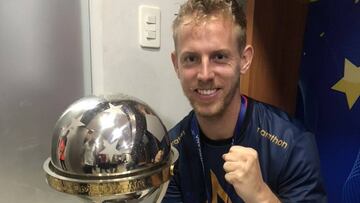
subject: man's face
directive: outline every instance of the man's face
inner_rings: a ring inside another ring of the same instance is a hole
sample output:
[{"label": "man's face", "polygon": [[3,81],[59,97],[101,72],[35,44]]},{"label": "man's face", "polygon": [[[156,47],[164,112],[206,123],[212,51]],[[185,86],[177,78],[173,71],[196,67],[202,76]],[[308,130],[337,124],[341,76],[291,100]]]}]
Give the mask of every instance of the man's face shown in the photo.
[{"label": "man's face", "polygon": [[172,56],[173,63],[178,77],[180,81],[185,95],[186,95],[195,111],[199,116],[208,117],[212,117],[222,115],[228,106],[235,102],[239,102],[240,96],[239,88],[241,61],[241,54],[237,47],[237,43],[232,22],[224,21],[223,18],[214,18],[200,24],[186,23],[179,26],[176,42],[176,49]]}]

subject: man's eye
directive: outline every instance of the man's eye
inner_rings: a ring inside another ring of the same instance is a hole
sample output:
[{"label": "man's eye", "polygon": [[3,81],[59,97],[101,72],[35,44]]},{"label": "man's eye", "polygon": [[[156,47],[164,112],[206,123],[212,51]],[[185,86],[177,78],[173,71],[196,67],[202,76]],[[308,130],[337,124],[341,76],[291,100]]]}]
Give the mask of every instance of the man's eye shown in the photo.
[{"label": "man's eye", "polygon": [[182,63],[185,65],[190,65],[194,64],[198,61],[198,57],[197,57],[194,55],[187,55],[189,56],[185,56],[182,60]]},{"label": "man's eye", "polygon": [[227,61],[228,57],[224,54],[220,54],[222,53],[218,54],[215,54],[213,58],[215,62],[219,62],[222,63]]}]

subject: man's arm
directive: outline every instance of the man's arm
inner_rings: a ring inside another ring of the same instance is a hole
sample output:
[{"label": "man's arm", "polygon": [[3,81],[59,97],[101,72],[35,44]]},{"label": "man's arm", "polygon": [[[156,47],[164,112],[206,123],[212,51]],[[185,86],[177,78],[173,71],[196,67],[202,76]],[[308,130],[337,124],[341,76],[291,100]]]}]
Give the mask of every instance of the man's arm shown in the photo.
[{"label": "man's arm", "polygon": [[316,144],[313,133],[305,132],[298,137],[294,142],[295,146],[294,147],[287,158],[287,160],[284,164],[280,173],[278,190],[280,199],[285,202],[297,202],[301,201],[308,202],[327,202],[327,198],[321,174],[320,167],[320,163]]}]

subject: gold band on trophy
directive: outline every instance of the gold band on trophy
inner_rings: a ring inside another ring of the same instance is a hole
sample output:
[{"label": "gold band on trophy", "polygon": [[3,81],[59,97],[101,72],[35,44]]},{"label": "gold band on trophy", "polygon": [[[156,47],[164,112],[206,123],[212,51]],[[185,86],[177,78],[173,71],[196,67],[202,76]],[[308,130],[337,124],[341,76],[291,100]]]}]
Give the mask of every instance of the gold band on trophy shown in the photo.
[{"label": "gold band on trophy", "polygon": [[[151,188],[157,188],[162,184],[170,179],[170,166],[160,168],[151,174],[141,176],[137,177],[113,179],[107,182],[103,180],[98,180],[85,181],[81,179],[65,178],[57,177],[57,175],[50,172],[46,174],[47,181],[50,186],[57,191],[75,195],[81,195],[91,197],[95,197],[112,195],[121,194],[128,194],[140,191]],[[49,161],[47,164],[51,164]],[[48,168],[52,168],[51,166]]]}]

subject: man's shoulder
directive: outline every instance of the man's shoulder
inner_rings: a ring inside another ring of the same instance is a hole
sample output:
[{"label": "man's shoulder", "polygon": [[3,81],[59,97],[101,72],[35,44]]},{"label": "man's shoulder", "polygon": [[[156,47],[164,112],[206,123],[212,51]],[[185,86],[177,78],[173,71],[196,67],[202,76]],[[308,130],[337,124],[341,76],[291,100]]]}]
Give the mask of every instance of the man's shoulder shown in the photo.
[{"label": "man's shoulder", "polygon": [[253,131],[257,136],[261,143],[270,143],[270,149],[275,151],[273,152],[278,155],[279,152],[284,153],[290,153],[294,147],[297,147],[305,145],[310,142],[314,139],[313,133],[309,132],[300,121],[293,117],[289,114],[282,110],[272,105],[260,101],[252,100],[252,107],[251,124]]},{"label": "man's shoulder", "polygon": [[251,101],[252,99],[252,104],[253,116],[255,116],[263,120],[266,120],[271,122],[268,124],[283,125],[287,127],[287,128],[291,128],[297,131],[306,131],[306,130],[303,124],[297,119],[291,115],[287,112],[273,105],[250,98]]},{"label": "man's shoulder", "polygon": [[175,146],[179,145],[182,139],[185,135],[190,129],[190,121],[193,114],[193,111],[192,111],[187,115],[173,127],[169,130],[169,135],[171,142],[172,145]]}]

